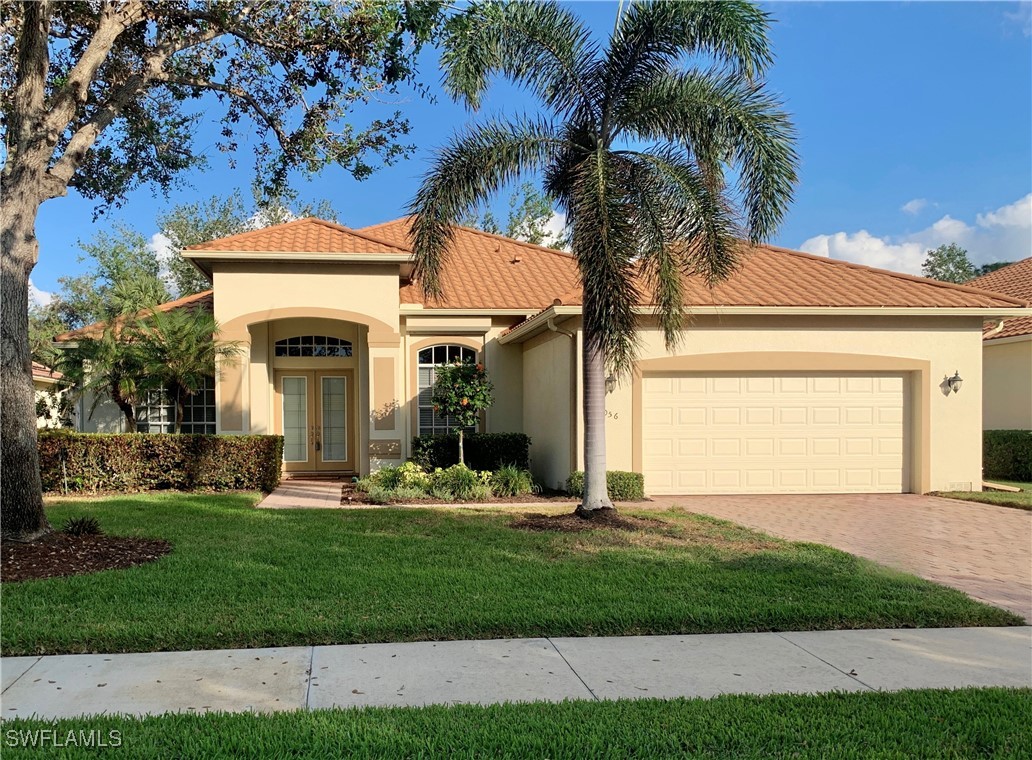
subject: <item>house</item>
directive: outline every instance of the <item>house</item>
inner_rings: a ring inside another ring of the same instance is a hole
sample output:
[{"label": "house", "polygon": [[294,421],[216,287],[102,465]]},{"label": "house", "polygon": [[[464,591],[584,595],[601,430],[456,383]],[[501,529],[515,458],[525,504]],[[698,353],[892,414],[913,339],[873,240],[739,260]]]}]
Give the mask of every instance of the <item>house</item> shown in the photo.
[{"label": "house", "polygon": [[63,375],[59,372],[38,362],[32,361],[32,371],[37,419],[37,428],[57,428],[64,427],[67,420],[67,415],[62,403],[63,398],[68,389],[61,387]]},{"label": "house", "polygon": [[[686,282],[693,323],[676,353],[666,352],[643,282],[639,358],[634,376],[607,381],[607,449],[609,468],[643,472],[648,493],[898,492],[977,488],[981,481],[982,321],[1032,315],[1025,299],[883,271],[770,246],[747,247],[742,267],[731,279],[711,290],[693,277]],[[355,230],[315,219],[303,219],[193,246],[183,254],[211,280],[213,289],[160,308],[212,308],[223,337],[245,345],[244,359],[222,365],[211,396],[204,395],[190,415],[212,420],[215,432],[284,434],[287,472],[333,471],[362,474],[407,458],[412,436],[445,432],[449,422],[434,415],[429,399],[436,364],[455,358],[483,361],[495,385],[495,405],[483,415],[482,430],[530,434],[534,474],[552,488],[581,466],[581,296],[577,266],[571,255],[471,229],[457,228],[443,279],[444,299],[430,302],[412,279],[413,257],[405,218]],[[949,381],[955,375],[966,381],[957,393]]]},{"label": "house", "polygon": [[[983,337],[983,429],[1032,429],[1032,316],[995,320],[987,324]],[[1032,302],[1032,256],[970,281],[969,285]]]}]

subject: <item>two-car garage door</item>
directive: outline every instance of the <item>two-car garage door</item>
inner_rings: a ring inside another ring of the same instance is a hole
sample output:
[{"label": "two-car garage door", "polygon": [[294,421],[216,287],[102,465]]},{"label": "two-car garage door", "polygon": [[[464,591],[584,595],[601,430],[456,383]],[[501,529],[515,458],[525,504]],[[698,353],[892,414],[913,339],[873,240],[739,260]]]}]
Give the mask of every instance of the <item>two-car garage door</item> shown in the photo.
[{"label": "two-car garage door", "polygon": [[805,373],[647,374],[642,380],[642,459],[646,491],[651,494],[730,493],[788,493],[901,492],[906,490],[906,383],[904,374]]}]

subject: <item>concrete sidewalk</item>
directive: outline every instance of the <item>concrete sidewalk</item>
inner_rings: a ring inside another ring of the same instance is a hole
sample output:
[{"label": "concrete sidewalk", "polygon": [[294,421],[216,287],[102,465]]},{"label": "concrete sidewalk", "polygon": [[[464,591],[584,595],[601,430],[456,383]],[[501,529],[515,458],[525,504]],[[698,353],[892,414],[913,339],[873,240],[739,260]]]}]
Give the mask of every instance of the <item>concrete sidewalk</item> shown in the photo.
[{"label": "concrete sidewalk", "polygon": [[73,655],[1,658],[2,717],[58,718],[100,713],[149,714],[185,711],[268,711],[346,707],[588,699],[708,697],[726,693],[788,693],[1032,685],[1032,627],[995,628],[880,630],[432,642],[102,655]]}]

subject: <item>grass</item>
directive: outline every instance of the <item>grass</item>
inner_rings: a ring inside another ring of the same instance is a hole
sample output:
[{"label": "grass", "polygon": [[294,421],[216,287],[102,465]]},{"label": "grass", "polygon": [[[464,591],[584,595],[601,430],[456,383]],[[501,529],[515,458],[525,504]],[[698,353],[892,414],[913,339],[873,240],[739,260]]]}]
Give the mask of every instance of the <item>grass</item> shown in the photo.
[{"label": "grass", "polygon": [[[54,722],[20,719],[4,722],[4,742],[35,729],[55,729],[62,738],[70,731],[96,730],[107,739],[110,731],[119,731],[122,751],[135,758],[243,758],[258,757],[327,758],[526,758],[773,758],[919,758],[1028,757],[1028,712],[1032,691],[993,688],[823,695],[723,696],[708,700],[656,700],[404,708],[373,708],[272,714],[176,714],[138,719],[105,716]],[[62,757],[92,757],[98,750],[79,747],[62,750]],[[58,754],[49,750],[8,751],[13,756]]]},{"label": "grass", "polygon": [[335,510],[255,510],[253,495],[164,493],[57,502],[47,509],[53,525],[75,516],[95,516],[108,533],[163,538],[174,544],[172,554],[148,565],[81,576],[3,584],[1,648],[4,654],[149,651],[392,641],[587,635],[624,635],[786,630],[1004,625],[1020,624],[1016,615],[974,601],[964,594],[827,547],[781,541],[728,523],[678,510],[646,513],[663,521],[650,532],[531,533],[509,528],[516,515],[502,511],[401,509]]},{"label": "grass", "polygon": [[1003,485],[1008,485],[1021,488],[1021,492],[986,491],[958,492],[942,492],[937,495],[949,498],[1028,510],[1032,510],[1032,483],[995,480],[993,482]]}]

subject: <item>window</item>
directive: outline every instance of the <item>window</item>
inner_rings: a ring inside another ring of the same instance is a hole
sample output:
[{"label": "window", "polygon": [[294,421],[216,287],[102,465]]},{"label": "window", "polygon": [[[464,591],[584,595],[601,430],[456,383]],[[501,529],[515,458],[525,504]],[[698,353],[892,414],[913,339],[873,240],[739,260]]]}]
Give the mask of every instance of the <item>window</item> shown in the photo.
[{"label": "window", "polygon": [[275,357],[352,357],[352,342],[331,336],[309,336],[291,337],[276,341],[274,353]]},{"label": "window", "polygon": [[[170,394],[164,390],[148,390],[137,407],[137,431],[144,433],[173,433],[175,424],[175,406]],[[215,395],[214,378],[208,377],[201,388],[195,394],[185,397],[182,433],[215,434]]]},{"label": "window", "polygon": [[[436,366],[455,361],[464,361],[476,362],[477,351],[461,345],[437,345],[421,349],[418,353],[418,397],[419,435],[442,435],[458,429],[458,424],[450,417],[446,417],[435,414],[431,400],[432,390],[436,377]],[[472,433],[473,428],[466,429]]]}]

